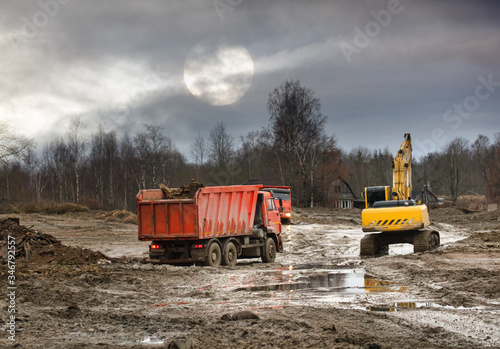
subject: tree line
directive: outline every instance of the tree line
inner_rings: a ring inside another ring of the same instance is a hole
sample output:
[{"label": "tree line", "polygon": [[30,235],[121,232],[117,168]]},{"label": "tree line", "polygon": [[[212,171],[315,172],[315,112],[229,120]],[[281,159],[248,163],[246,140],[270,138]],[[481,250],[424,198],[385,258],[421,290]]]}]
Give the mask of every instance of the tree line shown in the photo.
[{"label": "tree line", "polygon": [[[173,188],[186,184],[193,178],[206,185],[220,185],[241,184],[252,178],[274,185],[291,185],[295,205],[309,206],[330,204],[331,183],[340,176],[346,179],[359,199],[364,186],[392,185],[392,162],[395,152],[359,147],[350,151],[342,151],[333,135],[325,133],[326,116],[321,113],[321,103],[312,90],[301,85],[300,81],[286,81],[269,93],[267,104],[270,124],[239,137],[238,143],[222,122],[218,123],[206,134],[199,132],[192,140],[188,158],[180,152],[161,126],[148,124],[133,134],[119,135],[100,126],[96,132],[88,133],[81,117],[73,117],[65,134],[37,148],[34,141],[18,135],[7,124],[0,122],[0,201],[71,202],[83,204],[92,209],[110,209],[115,208],[135,210],[135,195],[140,189],[158,188],[161,183]],[[414,189],[426,186],[437,195],[445,195],[455,202],[463,194],[486,195],[490,202],[497,202],[500,197],[500,132],[493,141],[480,134],[473,144],[462,138],[455,138],[442,149],[413,162]]]},{"label": "tree line", "polygon": [[[446,144],[441,150],[430,153],[421,158],[412,160],[413,191],[422,191],[425,185],[430,191],[439,196],[444,196],[454,203],[461,195],[485,195],[488,203],[500,202],[500,133],[497,133],[492,141],[484,135],[479,135],[473,143],[464,138],[457,137]],[[396,151],[390,152],[387,148],[383,150],[371,150],[365,147],[359,147],[343,154],[343,162],[346,178],[355,192],[360,193],[367,185],[390,185],[392,181],[392,162]]]}]

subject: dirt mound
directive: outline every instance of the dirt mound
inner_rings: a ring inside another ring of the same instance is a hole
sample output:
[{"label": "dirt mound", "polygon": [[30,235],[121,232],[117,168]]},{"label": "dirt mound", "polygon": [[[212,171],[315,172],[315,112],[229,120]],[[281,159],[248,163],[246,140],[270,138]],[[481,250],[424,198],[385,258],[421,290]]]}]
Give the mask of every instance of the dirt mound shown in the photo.
[{"label": "dirt mound", "polygon": [[95,263],[100,260],[109,260],[109,258],[100,252],[75,247],[65,246],[53,236],[25,227],[10,219],[0,219],[0,261],[5,262],[8,258],[8,253],[9,241],[15,240],[15,253],[16,261],[24,260],[41,264],[86,264]]},{"label": "dirt mound", "polygon": [[475,232],[465,239],[461,242],[469,244],[473,243],[484,243],[485,248],[486,247],[499,247],[500,249],[500,232],[498,231],[487,231],[483,232]]},{"label": "dirt mound", "polygon": [[452,207],[444,207],[446,208],[441,208],[430,210],[430,218],[431,222],[437,222],[453,224],[470,225],[477,225],[477,227],[481,226],[486,229],[490,229],[500,222],[499,217],[499,211],[485,212],[478,212],[462,209],[464,208]]},{"label": "dirt mound", "polygon": [[164,192],[165,198],[170,199],[180,199],[193,198],[199,188],[204,188],[204,185],[197,182],[193,179],[191,179],[190,183],[179,188],[170,188],[163,184],[160,184],[160,189]]},{"label": "dirt mound", "polygon": [[103,219],[108,222],[120,222],[125,223],[138,224],[138,220],[137,215],[129,211],[125,210],[114,210],[112,211],[104,212],[100,212],[95,215],[95,218],[99,219]]},{"label": "dirt mound", "polygon": [[458,208],[454,207],[439,207],[441,208],[432,209],[430,210],[431,214],[438,216],[462,216],[467,214]]},{"label": "dirt mound", "polygon": [[486,221],[495,222],[499,222],[500,224],[500,218],[499,211],[493,211],[489,212],[481,212],[470,215],[472,219],[478,222],[488,222]]},{"label": "dirt mound", "polygon": [[346,225],[361,226],[361,210],[357,209],[338,209],[318,207],[310,208],[298,208],[294,207],[292,210],[292,222],[295,224],[339,224]]}]

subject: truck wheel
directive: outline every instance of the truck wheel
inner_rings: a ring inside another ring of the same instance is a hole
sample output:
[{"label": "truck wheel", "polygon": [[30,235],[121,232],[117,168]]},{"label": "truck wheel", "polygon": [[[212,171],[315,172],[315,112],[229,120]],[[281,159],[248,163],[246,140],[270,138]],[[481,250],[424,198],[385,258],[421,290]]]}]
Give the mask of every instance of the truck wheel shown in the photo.
[{"label": "truck wheel", "polygon": [[224,252],[222,258],[222,264],[228,266],[233,267],[236,265],[237,261],[237,250],[233,242],[229,242],[225,245],[224,250]]},{"label": "truck wheel", "polygon": [[263,249],[261,258],[264,263],[268,263],[273,262],[275,261],[276,253],[276,245],[273,239],[269,237],[268,237],[265,242]]},{"label": "truck wheel", "polygon": [[207,266],[219,266],[221,263],[221,251],[220,247],[218,243],[214,241],[209,246],[208,250],[207,255],[205,258],[204,264]]}]

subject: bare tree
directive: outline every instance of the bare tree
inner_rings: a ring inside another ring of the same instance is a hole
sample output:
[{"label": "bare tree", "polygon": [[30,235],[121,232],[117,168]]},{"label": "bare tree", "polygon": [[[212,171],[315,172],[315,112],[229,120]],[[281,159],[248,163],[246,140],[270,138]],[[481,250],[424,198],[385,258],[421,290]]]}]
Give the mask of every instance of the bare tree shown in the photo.
[{"label": "bare tree", "polygon": [[218,169],[226,169],[231,163],[233,155],[233,137],[227,133],[223,122],[219,122],[210,132],[209,146],[209,155],[212,162],[214,166]]},{"label": "bare tree", "polygon": [[115,132],[110,132],[105,135],[104,139],[105,159],[105,167],[107,175],[107,204],[111,207],[115,207],[116,200],[116,196],[118,180],[116,179],[118,175],[119,161],[119,149],[117,137]]},{"label": "bare tree", "polygon": [[150,151],[150,145],[148,139],[147,133],[143,132],[138,132],[134,139],[134,144],[140,164],[139,174],[136,179],[139,189],[144,189],[148,187],[146,182],[147,178],[148,164],[148,158]]},{"label": "bare tree", "polygon": [[201,167],[204,163],[205,159],[207,150],[206,147],[206,143],[204,137],[201,133],[202,132],[198,132],[193,144],[191,145],[190,152],[194,159],[196,164],[200,165]]},{"label": "bare tree", "polygon": [[114,207],[116,198],[116,193],[118,181],[116,179],[118,172],[119,161],[118,146],[118,141],[115,132],[105,132],[101,125],[97,132],[92,135],[90,143],[89,164],[93,177],[96,197],[101,204],[108,207]]},{"label": "bare tree", "polygon": [[98,131],[92,135],[90,140],[89,159],[89,165],[91,170],[93,181],[94,191],[95,189],[94,195],[98,202],[102,205],[104,200],[104,185],[105,187],[104,178],[104,164],[105,152],[104,141],[105,133],[102,125],[100,125]]},{"label": "bare tree", "polygon": [[471,146],[471,159],[472,165],[470,171],[470,176],[471,190],[475,192],[483,194],[485,193],[486,185],[488,178],[488,165],[489,160],[492,156],[491,151],[489,138],[483,135],[479,135]]},{"label": "bare tree", "polygon": [[203,181],[200,175],[205,163],[207,154],[207,147],[205,139],[202,133],[198,132],[193,144],[191,145],[190,152],[195,161],[196,167],[196,177],[199,181]]},{"label": "bare tree", "polygon": [[165,182],[168,186],[168,182],[171,177],[171,172],[176,162],[172,160],[176,151],[173,146],[170,138],[165,135],[162,127],[156,126],[145,125],[145,130],[136,134],[134,142],[140,164],[140,174],[139,178],[140,188],[145,188],[149,186],[157,187],[160,183]]},{"label": "bare tree", "polygon": [[371,157],[371,153],[369,149],[365,147],[360,146],[351,150],[349,153],[344,155],[344,162],[346,165],[346,171],[349,182],[354,192],[358,194],[362,192],[364,187],[371,185],[387,185],[387,183],[383,183],[371,182],[368,177],[369,168],[369,164]]},{"label": "bare tree", "polygon": [[129,182],[135,181],[135,182],[140,190],[139,179],[139,175],[140,171],[137,168],[138,160],[136,154],[136,150],[132,141],[128,134],[125,134],[121,140],[120,145],[120,157],[122,169],[123,181],[123,199],[124,207],[127,208],[129,207],[130,198],[129,197],[132,189],[129,186]]},{"label": "bare tree", "polygon": [[299,81],[291,81],[287,80],[269,94],[267,106],[270,116],[271,126],[267,133],[273,149],[280,164],[283,179],[284,183],[294,183],[301,182],[302,190],[302,200],[307,201],[307,192],[312,192],[311,179],[311,172],[318,165],[314,158],[316,148],[323,140],[326,117],[321,112],[321,105],[319,99],[314,97],[314,92],[309,88],[303,87]]},{"label": "bare tree", "polygon": [[310,198],[310,206],[314,207],[315,200],[324,201],[326,197],[330,183],[341,174],[340,165],[340,150],[337,148],[335,136],[329,137],[323,135],[320,140],[311,151],[310,168],[309,166],[310,176],[310,193],[307,194]]},{"label": "bare tree", "polygon": [[34,147],[34,141],[18,134],[5,122],[0,122],[0,164],[6,164],[10,162],[13,157],[20,157],[24,151],[30,147]]},{"label": "bare tree", "polygon": [[80,192],[81,188],[80,177],[81,164],[84,156],[85,146],[86,146],[85,139],[83,135],[84,125],[81,120],[79,116],[74,116],[70,121],[69,129],[67,135],[67,140],[68,152],[70,164],[72,168],[74,181],[72,182],[73,192],[73,202],[80,202]]},{"label": "bare tree", "polygon": [[32,196],[32,200],[36,202],[41,202],[42,193],[45,188],[47,184],[47,180],[43,182],[43,176],[42,163],[36,154],[34,146],[29,146],[26,150],[23,157],[23,161],[25,165],[25,169],[28,175],[29,181],[28,186]]},{"label": "bare tree", "polygon": [[151,168],[152,183],[153,187],[157,187],[165,178],[161,178],[161,170],[164,166],[166,154],[168,150],[168,144],[166,144],[171,142],[163,133],[163,128],[158,126],[153,126],[145,125],[147,133],[147,140],[149,144],[149,164]]},{"label": "bare tree", "polygon": [[63,138],[59,138],[45,145],[43,152],[43,162],[44,166],[47,170],[52,192],[52,200],[57,200],[62,203],[65,198],[65,190],[66,178],[65,174],[67,166],[68,152],[68,148]]},{"label": "bare tree", "polygon": [[264,155],[264,149],[265,147],[262,140],[262,132],[256,131],[251,131],[245,136],[241,136],[241,147],[237,153],[240,165],[245,171],[242,173],[246,175],[246,179],[259,177],[268,177],[268,170],[274,166],[263,166],[264,161],[262,159]]},{"label": "bare tree", "polygon": [[490,203],[496,202],[496,203],[500,204],[500,133],[495,133],[495,143],[490,146],[490,157],[488,163],[487,189],[488,199]]},{"label": "bare tree", "polygon": [[454,138],[445,148],[443,152],[444,158],[443,166],[444,165],[443,177],[444,186],[450,198],[453,202],[456,202],[459,196],[465,192],[465,178],[464,173],[467,169],[466,162],[468,155],[468,147],[469,145],[467,140],[463,138]]}]

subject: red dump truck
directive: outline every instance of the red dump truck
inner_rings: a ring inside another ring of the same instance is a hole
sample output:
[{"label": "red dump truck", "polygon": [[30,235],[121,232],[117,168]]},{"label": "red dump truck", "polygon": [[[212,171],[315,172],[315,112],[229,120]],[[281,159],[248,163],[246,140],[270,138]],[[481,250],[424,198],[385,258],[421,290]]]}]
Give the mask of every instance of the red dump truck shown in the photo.
[{"label": "red dump truck", "polygon": [[269,191],[264,191],[262,185],[242,185],[238,186],[228,186],[206,187],[198,189],[194,197],[187,199],[167,199],[161,189],[142,190],[137,194],[138,226],[138,239],[144,241],[150,241],[149,254],[151,262],[177,264],[193,263],[214,266],[222,265],[235,266],[238,258],[260,257],[263,262],[274,262],[277,252],[283,252],[281,230],[280,213],[275,204],[275,200]]},{"label": "red dump truck", "polygon": [[281,222],[286,224],[290,224],[292,215],[291,198],[291,190],[290,186],[264,186],[262,190],[269,191],[275,199],[275,203],[278,208],[280,212]]}]

